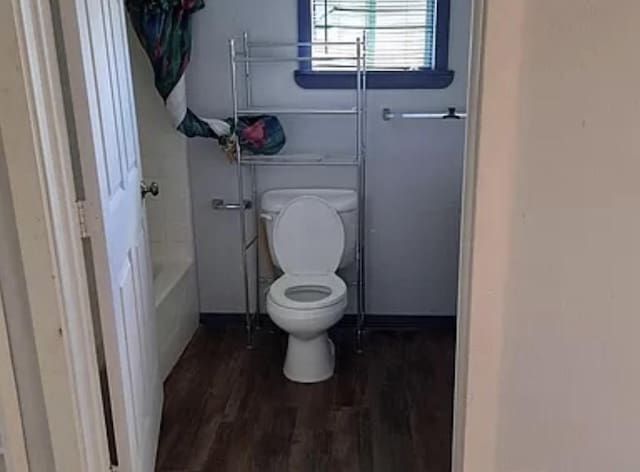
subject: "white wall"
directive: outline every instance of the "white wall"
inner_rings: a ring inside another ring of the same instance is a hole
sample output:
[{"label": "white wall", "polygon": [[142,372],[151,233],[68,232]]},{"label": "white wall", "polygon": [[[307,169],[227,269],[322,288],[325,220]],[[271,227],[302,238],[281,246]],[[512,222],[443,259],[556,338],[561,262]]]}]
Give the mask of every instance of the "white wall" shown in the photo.
[{"label": "white wall", "polygon": [[160,193],[158,197],[149,197],[145,199],[149,229],[149,236],[152,254],[155,261],[163,261],[179,259],[193,260],[193,241],[187,159],[187,138],[176,130],[160,96],[155,88],[152,67],[130,24],[128,28],[139,135],[144,180],[148,183],[155,181],[160,185]]},{"label": "white wall", "polygon": [[[383,122],[380,110],[386,106],[403,110],[444,110],[448,106],[464,107],[466,95],[467,56],[470,0],[452,1],[451,47],[450,64],[457,74],[454,83],[445,90],[415,91],[374,91],[370,93],[368,176],[368,254],[369,311],[382,314],[424,314],[451,315],[455,312],[461,171],[464,135],[463,123],[415,121]],[[195,15],[193,56],[188,75],[188,104],[202,116],[227,117],[231,110],[227,39],[248,30],[254,39],[297,41],[297,0],[221,0],[208,2],[207,7]],[[234,172],[211,140],[197,139],[189,141],[189,151],[202,312],[234,312],[242,309],[238,238],[238,217],[234,214],[212,212],[210,200],[216,196],[232,200],[235,196]],[[262,67],[255,75],[255,101],[260,105],[279,104],[316,107],[347,104],[348,92],[302,90],[297,87],[292,78],[295,64]],[[349,152],[353,137],[348,118],[283,118],[289,142],[287,151],[325,152]],[[259,171],[260,190],[276,187],[313,186],[350,187],[354,185],[354,171],[346,169],[288,169],[277,167]]]},{"label": "white wall", "polygon": [[155,88],[152,68],[138,39],[130,25],[128,29],[143,176],[147,184],[156,181],[160,187],[159,197],[148,196],[145,201],[153,269],[159,350],[159,364],[161,373],[166,376],[177,360],[198,326],[199,314],[194,255],[194,247],[188,172],[186,137],[176,131],[162,99]]},{"label": "white wall", "polygon": [[466,471],[475,472],[632,472],[640,470],[638,443],[640,435],[640,347],[639,253],[640,161],[640,64],[637,60],[639,2],[632,0],[609,2],[577,0],[529,2],[522,0],[488,0],[479,144],[475,234],[472,270],[470,382],[467,403]]}]

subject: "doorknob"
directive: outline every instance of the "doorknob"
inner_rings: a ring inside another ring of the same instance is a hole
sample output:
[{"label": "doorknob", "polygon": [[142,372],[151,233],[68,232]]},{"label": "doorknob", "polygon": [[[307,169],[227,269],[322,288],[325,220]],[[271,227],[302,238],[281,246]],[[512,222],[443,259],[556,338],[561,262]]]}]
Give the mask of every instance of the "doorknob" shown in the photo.
[{"label": "doorknob", "polygon": [[158,196],[160,191],[159,186],[157,182],[152,182],[148,185],[143,181],[142,180],[140,184],[141,198],[143,199],[148,195],[146,194],[150,194],[153,196]]}]

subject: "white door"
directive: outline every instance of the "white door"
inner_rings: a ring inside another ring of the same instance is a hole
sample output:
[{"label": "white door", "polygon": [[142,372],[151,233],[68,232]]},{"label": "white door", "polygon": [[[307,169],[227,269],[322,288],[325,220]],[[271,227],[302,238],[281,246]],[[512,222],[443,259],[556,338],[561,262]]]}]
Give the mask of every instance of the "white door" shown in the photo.
[{"label": "white door", "polygon": [[140,191],[141,171],[123,0],[60,0],[60,10],[71,96],[85,193],[85,211],[92,252],[91,261],[94,267],[98,302],[115,430],[119,471],[152,472],[154,463],[161,415],[162,389],[158,366],[158,353],[150,263],[145,220]]}]

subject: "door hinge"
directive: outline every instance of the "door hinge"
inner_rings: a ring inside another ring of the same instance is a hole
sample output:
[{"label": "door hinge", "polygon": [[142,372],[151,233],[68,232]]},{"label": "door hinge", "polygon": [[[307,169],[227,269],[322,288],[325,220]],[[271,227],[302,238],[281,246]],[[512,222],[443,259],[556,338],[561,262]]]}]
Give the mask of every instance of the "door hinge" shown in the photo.
[{"label": "door hinge", "polygon": [[85,205],[85,201],[79,199],[76,203],[81,238],[88,238],[89,234],[87,224]]}]

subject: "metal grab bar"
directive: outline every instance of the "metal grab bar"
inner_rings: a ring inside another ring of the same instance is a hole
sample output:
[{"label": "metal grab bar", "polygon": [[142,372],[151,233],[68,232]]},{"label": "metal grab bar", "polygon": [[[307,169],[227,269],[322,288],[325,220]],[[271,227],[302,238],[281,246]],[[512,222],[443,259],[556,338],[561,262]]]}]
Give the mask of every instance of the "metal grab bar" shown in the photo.
[{"label": "metal grab bar", "polygon": [[458,112],[455,107],[449,107],[447,112],[394,112],[389,108],[383,108],[382,113],[382,117],[384,121],[389,121],[396,118],[409,119],[445,119],[458,120],[467,118],[467,112]]},{"label": "metal grab bar", "polygon": [[[235,210],[241,210],[242,208],[241,203],[228,203],[221,199],[216,198],[212,200],[212,206],[214,210],[220,210],[224,211]],[[244,200],[244,209],[252,209],[252,202],[249,200]]]}]

